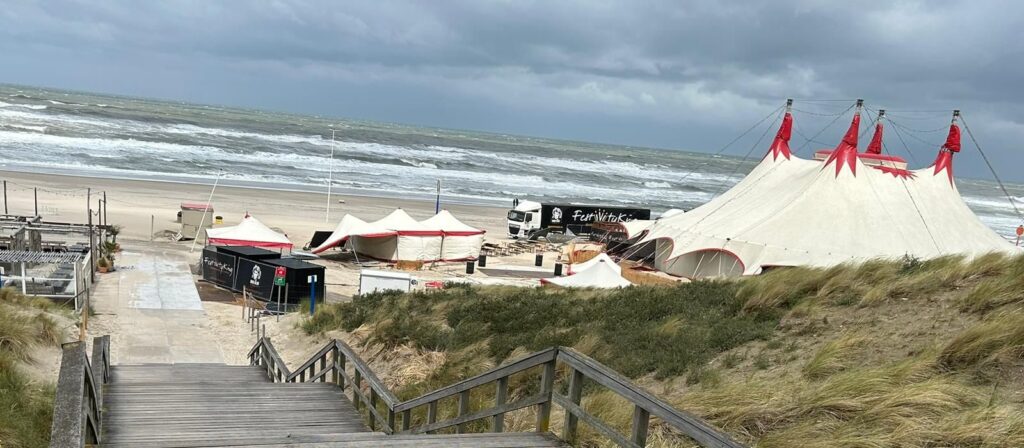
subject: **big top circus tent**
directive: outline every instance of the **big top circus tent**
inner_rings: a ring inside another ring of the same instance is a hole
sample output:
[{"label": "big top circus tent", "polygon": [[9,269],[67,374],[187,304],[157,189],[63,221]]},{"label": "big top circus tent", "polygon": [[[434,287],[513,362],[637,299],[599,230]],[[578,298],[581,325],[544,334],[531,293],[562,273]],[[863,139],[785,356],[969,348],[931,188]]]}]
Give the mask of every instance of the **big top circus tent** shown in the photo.
[{"label": "big top circus tent", "polygon": [[795,156],[789,146],[793,124],[790,103],[786,107],[781,126],[764,158],[735,186],[705,204],[686,213],[660,219],[648,228],[635,248],[656,245],[652,255],[655,268],[676,276],[695,278],[757,274],[770,267],[806,265],[825,266],[877,258],[915,257],[925,259],[948,255],[976,256],[992,252],[1019,253],[1019,249],[981,222],[962,200],[953,177],[953,158],[961,150],[958,112],[954,112],[947,137],[931,167],[909,170],[902,158],[882,154],[883,124],[878,119],[871,143],[864,154],[857,151],[862,105],[859,99],[849,127],[836,149],[816,152],[814,160]]}]

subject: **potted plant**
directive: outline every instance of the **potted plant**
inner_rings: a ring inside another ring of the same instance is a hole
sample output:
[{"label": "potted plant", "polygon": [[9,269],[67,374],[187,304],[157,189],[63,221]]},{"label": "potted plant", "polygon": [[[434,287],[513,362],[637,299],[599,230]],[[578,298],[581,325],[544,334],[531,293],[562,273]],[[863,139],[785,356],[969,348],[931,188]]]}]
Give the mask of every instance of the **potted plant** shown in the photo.
[{"label": "potted plant", "polygon": [[111,263],[107,259],[106,257],[102,257],[97,260],[97,268],[100,273],[105,273],[109,272],[110,267]]}]

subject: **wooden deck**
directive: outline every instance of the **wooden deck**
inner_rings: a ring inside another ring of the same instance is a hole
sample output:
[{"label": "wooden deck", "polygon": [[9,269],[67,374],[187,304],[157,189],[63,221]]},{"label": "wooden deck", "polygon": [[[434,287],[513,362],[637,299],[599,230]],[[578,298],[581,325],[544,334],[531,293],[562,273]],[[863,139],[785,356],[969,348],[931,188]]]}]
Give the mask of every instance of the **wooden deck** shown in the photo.
[{"label": "wooden deck", "polygon": [[565,445],[551,434],[525,433],[439,435],[387,435],[370,431],[349,400],[336,385],[328,383],[272,383],[260,367],[213,364],[151,364],[132,366],[111,366],[109,381],[102,395],[102,446],[129,447],[220,447],[243,446],[280,447],[287,446],[310,447],[556,447]]}]

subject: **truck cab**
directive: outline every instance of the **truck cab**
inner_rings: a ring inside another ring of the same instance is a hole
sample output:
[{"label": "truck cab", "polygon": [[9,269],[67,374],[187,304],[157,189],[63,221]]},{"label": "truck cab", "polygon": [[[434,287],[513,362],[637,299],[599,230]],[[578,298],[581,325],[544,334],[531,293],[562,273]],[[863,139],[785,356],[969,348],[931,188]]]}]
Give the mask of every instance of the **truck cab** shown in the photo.
[{"label": "truck cab", "polygon": [[540,229],[541,223],[541,212],[542,204],[537,202],[524,200],[519,202],[514,205],[513,209],[509,210],[507,217],[508,231],[508,237],[515,239],[522,237],[524,238],[534,231]]}]

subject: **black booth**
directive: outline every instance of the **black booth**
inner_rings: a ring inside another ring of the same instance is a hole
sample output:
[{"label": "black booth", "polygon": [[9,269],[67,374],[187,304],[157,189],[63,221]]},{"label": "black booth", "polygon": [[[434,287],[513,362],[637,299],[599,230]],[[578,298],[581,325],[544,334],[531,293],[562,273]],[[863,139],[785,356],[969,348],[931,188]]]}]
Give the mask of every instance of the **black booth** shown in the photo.
[{"label": "black booth", "polygon": [[324,279],[325,275],[325,267],[291,258],[282,258],[280,253],[259,248],[239,246],[207,246],[203,251],[201,262],[201,273],[203,279],[221,287],[237,292],[246,291],[256,298],[267,301],[277,301],[277,296],[273,285],[276,268],[282,266],[286,268],[286,278],[287,287],[282,287],[282,302],[296,304],[310,296],[311,288],[307,280],[310,275],[317,275],[317,287],[316,296],[318,301],[322,301],[325,293]]}]

